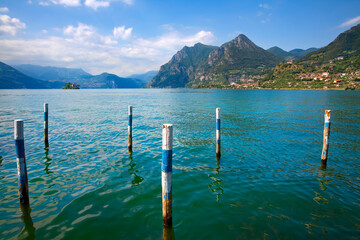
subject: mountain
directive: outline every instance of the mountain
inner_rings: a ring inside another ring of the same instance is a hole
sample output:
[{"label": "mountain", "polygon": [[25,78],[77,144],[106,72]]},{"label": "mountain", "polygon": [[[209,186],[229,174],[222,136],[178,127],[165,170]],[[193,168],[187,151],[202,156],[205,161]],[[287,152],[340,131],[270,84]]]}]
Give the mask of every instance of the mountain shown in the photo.
[{"label": "mountain", "polygon": [[253,42],[241,33],[239,36],[232,40],[215,49],[210,53],[204,66],[197,69],[194,80],[187,85],[189,87],[203,86],[218,85],[227,85],[233,82],[247,81],[251,78],[256,78],[268,72],[270,68],[274,67],[277,63],[281,62],[281,59],[254,44]]},{"label": "mountain", "polygon": [[250,76],[256,78],[264,74],[282,60],[261,48],[257,46],[244,35],[242,34],[231,41],[226,43],[219,47],[209,46],[199,43],[194,45],[194,47],[185,47],[174,55],[170,61],[161,67],[159,72],[145,87],[168,87],[172,88],[181,87],[198,87],[214,85],[226,85],[230,83],[248,79]]},{"label": "mountain", "polygon": [[81,89],[82,88],[141,88],[144,84],[145,86],[145,82],[141,80],[132,78],[126,78],[118,77],[117,75],[106,73],[102,73],[102,74],[94,76],[80,78],[76,80],[76,84],[80,84]]},{"label": "mountain", "polygon": [[31,77],[42,80],[56,80],[69,81],[73,81],[78,78],[87,77],[91,76],[92,75],[86,72],[81,69],[67,68],[61,68],[49,66],[41,66],[28,64],[24,64],[22,65],[14,65],[13,67],[19,71]]},{"label": "mountain", "polygon": [[133,74],[129,76],[126,77],[128,78],[133,78],[141,80],[145,82],[146,83],[147,83],[159,72],[155,70],[153,71],[149,71],[145,73],[141,74]]},{"label": "mountain", "polygon": [[297,58],[292,54],[276,46],[273,47],[268,49],[267,50],[267,51],[276,56],[284,60],[288,60]]},{"label": "mountain", "polygon": [[328,45],[303,57],[298,60],[299,63],[316,63],[317,65],[326,63],[337,58],[341,57],[345,59],[351,57],[355,56],[359,56],[360,52],[360,24],[359,24],[342,33],[332,42]]},{"label": "mountain", "polygon": [[207,63],[207,58],[210,52],[218,47],[198,43],[191,47],[186,46],[175,54],[169,62],[161,66],[159,71],[154,78],[144,87],[151,87],[149,88],[158,87],[162,88],[167,87],[175,88],[178,87],[185,87],[189,81],[195,78],[195,71],[199,68]]},{"label": "mountain", "polygon": [[292,55],[297,59],[298,58],[300,58],[308,54],[309,53],[313,52],[319,49],[316,48],[310,48],[305,50],[301,49],[294,49],[288,52]]},{"label": "mountain", "polygon": [[44,81],[39,80],[28,76],[22,73],[10,66],[2,62],[0,62],[0,89],[19,89],[23,88],[32,89],[57,88],[61,88],[63,85],[63,83],[57,82],[52,82],[52,83]]}]

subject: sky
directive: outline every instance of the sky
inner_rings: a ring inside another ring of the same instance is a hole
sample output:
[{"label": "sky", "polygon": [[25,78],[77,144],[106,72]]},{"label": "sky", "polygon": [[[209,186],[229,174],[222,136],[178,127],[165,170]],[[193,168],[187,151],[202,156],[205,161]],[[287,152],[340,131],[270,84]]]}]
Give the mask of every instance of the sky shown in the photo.
[{"label": "sky", "polygon": [[185,46],[192,46],[197,43],[219,46],[231,40],[240,34],[244,34],[257,45],[265,49],[276,46],[288,51],[297,48],[306,49],[312,47],[319,48],[325,46],[335,39],[339,34],[360,23],[360,0],[262,0],[131,0],[0,0],[0,61],[10,65],[27,64],[61,67],[80,68],[94,75],[107,72],[123,76],[155,70],[159,70],[160,66],[169,61],[174,54]]}]

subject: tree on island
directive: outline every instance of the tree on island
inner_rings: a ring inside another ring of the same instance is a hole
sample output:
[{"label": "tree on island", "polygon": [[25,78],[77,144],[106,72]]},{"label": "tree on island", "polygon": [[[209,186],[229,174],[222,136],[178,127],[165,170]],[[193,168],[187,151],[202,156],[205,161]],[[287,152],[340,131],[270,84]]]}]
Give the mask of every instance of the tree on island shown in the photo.
[{"label": "tree on island", "polygon": [[80,89],[80,85],[75,84],[77,83],[72,83],[68,82],[68,84],[67,82],[63,88],[64,89]]}]

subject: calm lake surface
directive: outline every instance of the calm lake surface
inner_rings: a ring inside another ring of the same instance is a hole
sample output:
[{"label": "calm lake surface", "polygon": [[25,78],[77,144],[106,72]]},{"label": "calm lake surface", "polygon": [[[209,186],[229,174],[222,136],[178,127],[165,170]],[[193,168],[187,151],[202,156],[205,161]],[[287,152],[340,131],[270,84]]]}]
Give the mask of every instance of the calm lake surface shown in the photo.
[{"label": "calm lake surface", "polygon": [[[172,123],[174,127],[173,170],[173,229],[176,239],[359,239],[360,232],[360,91],[318,91],[174,89],[109,89],[105,90],[0,90],[0,239],[162,239],[161,169],[161,129],[163,123]],[[17,193],[18,185],[15,149],[13,135],[13,121],[18,118],[24,119],[26,159],[28,171],[31,211],[30,216],[21,212]],[[322,147],[325,109],[331,109],[331,131],[327,170],[320,170],[320,159]],[[215,154],[215,107],[221,107],[222,156],[218,163]],[[130,157],[127,148],[127,105],[133,105],[133,153]],[[49,103],[49,148],[45,148],[43,140],[43,102]]]}]

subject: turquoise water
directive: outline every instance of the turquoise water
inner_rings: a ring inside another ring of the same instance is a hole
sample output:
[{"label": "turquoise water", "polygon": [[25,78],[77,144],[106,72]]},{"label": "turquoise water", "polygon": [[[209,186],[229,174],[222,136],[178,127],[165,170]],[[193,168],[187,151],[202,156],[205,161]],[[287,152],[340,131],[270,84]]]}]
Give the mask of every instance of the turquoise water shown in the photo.
[{"label": "turquoise water", "polygon": [[[161,239],[163,235],[161,197],[161,125],[171,122],[174,126],[173,173],[173,231],[176,239],[357,239],[360,235],[360,91],[319,91],[166,89],[110,90],[0,90],[0,239]],[[16,159],[13,136],[13,121],[17,117],[25,120],[25,146],[28,171],[31,211],[30,215],[21,213],[17,192],[17,181]],[[332,109],[328,165],[326,170],[320,170],[320,160],[325,109]],[[222,154],[218,162],[215,155],[215,107],[221,107]],[[133,105],[133,153],[130,157],[127,150],[127,105]],[[49,102],[49,147],[45,148],[43,140],[43,102]]]}]

